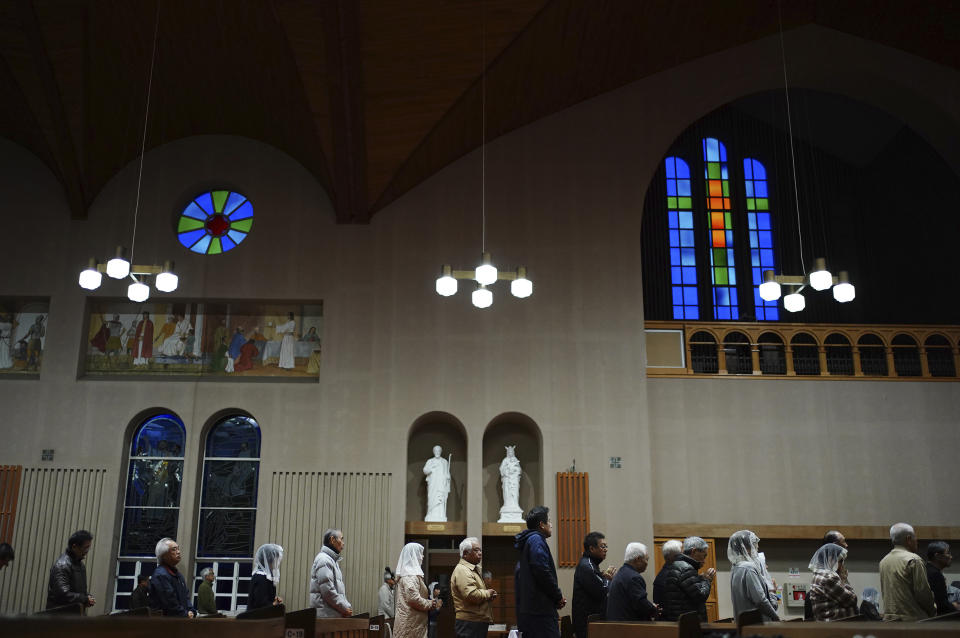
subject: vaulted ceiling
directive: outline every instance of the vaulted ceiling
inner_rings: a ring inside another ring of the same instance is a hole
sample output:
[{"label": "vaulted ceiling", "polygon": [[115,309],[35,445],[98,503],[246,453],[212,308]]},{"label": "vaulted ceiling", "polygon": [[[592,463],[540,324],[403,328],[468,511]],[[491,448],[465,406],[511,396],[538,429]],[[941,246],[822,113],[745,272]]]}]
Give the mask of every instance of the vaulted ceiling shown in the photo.
[{"label": "vaulted ceiling", "polygon": [[[375,212],[481,143],[481,79],[485,68],[487,140],[576,103],[672,66],[776,33],[778,26],[777,3],[771,0],[735,0],[708,3],[701,0],[159,0],[79,0],[0,0],[0,135],[25,146],[43,160],[61,180],[74,218],[81,218],[107,181],[142,152],[192,134],[244,135],[275,146],[297,159],[326,187],[341,223],[366,223]],[[885,44],[960,69],[960,4],[955,0],[846,0],[839,2],[792,0],[781,5],[784,29],[814,23]],[[158,38],[146,138],[143,126],[155,28]]]}]

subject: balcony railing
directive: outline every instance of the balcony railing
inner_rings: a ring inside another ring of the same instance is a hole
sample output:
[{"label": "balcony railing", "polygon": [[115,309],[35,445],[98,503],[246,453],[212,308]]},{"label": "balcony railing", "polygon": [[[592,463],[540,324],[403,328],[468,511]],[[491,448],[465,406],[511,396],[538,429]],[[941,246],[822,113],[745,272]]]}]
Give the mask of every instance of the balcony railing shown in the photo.
[{"label": "balcony railing", "polygon": [[802,378],[957,381],[960,368],[960,326],[797,324],[780,323],[649,321],[645,323],[647,350],[647,375],[656,377],[716,376]]}]

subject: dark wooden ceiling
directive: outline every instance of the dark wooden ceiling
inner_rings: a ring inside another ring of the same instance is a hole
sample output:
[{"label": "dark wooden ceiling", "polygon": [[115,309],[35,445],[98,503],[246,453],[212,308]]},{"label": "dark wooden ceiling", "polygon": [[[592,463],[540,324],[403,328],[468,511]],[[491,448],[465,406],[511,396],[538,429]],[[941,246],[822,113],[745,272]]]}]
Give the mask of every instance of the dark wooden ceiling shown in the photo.
[{"label": "dark wooden ceiling", "polygon": [[[249,137],[276,146],[301,162],[328,190],[340,223],[368,223],[371,215],[451,162],[479,146],[481,139],[480,77],[486,65],[487,140],[584,100],[675,65],[776,33],[778,27],[777,4],[772,0],[708,2],[701,0],[160,0],[150,0],[0,0],[0,134],[31,150],[60,177],[74,218],[84,218],[91,202],[114,174],[139,156],[154,30],[158,33],[146,150],[192,134],[229,134]],[[960,13],[957,0],[837,0],[784,0],[782,19],[785,30],[812,22],[891,46],[960,69]]]}]

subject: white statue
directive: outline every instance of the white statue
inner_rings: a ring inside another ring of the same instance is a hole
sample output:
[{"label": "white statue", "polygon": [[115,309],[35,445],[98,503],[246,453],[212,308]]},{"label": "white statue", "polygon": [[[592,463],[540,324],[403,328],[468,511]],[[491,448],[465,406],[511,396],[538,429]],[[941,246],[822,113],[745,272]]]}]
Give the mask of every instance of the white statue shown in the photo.
[{"label": "white statue", "polygon": [[503,496],[503,505],[500,510],[500,517],[497,523],[524,523],[523,512],[519,505],[519,483],[522,472],[520,463],[515,454],[515,446],[505,446],[506,454],[500,465],[500,472]]},{"label": "white statue", "polygon": [[449,459],[442,458],[442,448],[438,444],[432,448],[434,456],[425,463],[423,472],[426,476],[427,488],[427,510],[424,522],[447,522],[446,505],[451,486],[451,479],[449,466],[452,459],[452,453]]}]

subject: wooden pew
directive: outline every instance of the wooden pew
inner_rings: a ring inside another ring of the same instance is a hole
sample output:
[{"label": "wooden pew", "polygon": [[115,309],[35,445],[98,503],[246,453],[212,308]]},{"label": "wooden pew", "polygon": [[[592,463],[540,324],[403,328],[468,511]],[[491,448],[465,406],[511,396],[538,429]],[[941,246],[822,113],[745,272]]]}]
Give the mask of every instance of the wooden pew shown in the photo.
[{"label": "wooden pew", "polygon": [[261,620],[238,621],[231,619],[195,619],[127,616],[121,617],[102,616],[96,617],[78,617],[34,616],[0,618],[0,636],[15,638],[62,638],[67,635],[73,638],[152,638],[206,638],[224,634],[241,638],[284,638],[284,618]]},{"label": "wooden pew", "polygon": [[695,620],[692,624],[688,622],[682,625],[676,622],[613,622],[607,621],[588,623],[588,638],[701,638],[699,620]]},{"label": "wooden pew", "polygon": [[315,622],[315,638],[368,638],[369,628],[369,618],[365,617],[358,618],[317,618]]},{"label": "wooden pew", "polygon": [[960,626],[948,622],[940,623],[872,622],[815,622],[809,621],[801,623],[769,623],[761,625],[752,625],[744,628],[741,637],[766,637],[781,636],[785,638],[854,638],[855,636],[881,638],[933,638],[960,637]]}]

